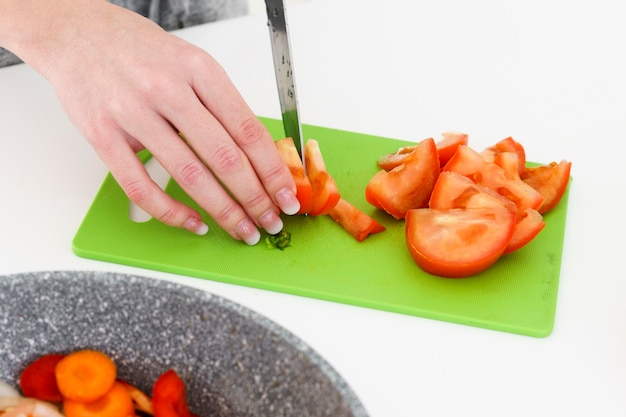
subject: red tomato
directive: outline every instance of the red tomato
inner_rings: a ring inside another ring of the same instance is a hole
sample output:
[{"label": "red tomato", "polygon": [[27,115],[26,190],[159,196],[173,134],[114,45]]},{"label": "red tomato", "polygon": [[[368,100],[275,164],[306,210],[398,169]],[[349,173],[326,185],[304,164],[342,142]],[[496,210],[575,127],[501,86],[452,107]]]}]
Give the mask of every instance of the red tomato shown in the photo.
[{"label": "red tomato", "polygon": [[37,359],[25,368],[20,377],[19,385],[24,396],[50,402],[59,403],[64,399],[60,392],[56,381],[55,370],[57,364],[63,359],[65,355],[59,354],[47,354]]},{"label": "red tomato", "polygon": [[366,199],[372,205],[385,211],[396,218],[404,218],[408,210],[427,206],[430,198],[431,193],[440,172],[440,167],[436,145],[433,139],[426,139],[418,144],[415,150],[411,152],[404,162],[389,172],[382,170],[377,173],[371,178],[366,187]]},{"label": "red tomato", "polygon": [[152,398],[154,417],[191,417],[193,416],[188,409],[185,390],[185,384],[174,370],[170,369],[159,376],[153,387],[153,394]]},{"label": "red tomato", "polygon": [[481,152],[481,154],[487,162],[493,162],[498,154],[505,152],[511,152],[517,155],[517,168],[519,175],[522,175],[526,164],[526,157],[525,150],[522,145],[511,137],[507,137],[497,143],[493,146],[487,148]]},{"label": "red tomato", "polygon": [[312,189],[312,208],[309,213],[311,215],[327,215],[335,206],[340,198],[340,193],[333,177],[328,173],[317,141],[313,139],[308,139],[305,145],[304,154],[307,175],[311,183]]},{"label": "red tomato", "polygon": [[300,203],[300,209],[297,214],[304,214],[309,213],[312,209],[312,187],[309,178],[305,175],[303,165],[292,138],[288,137],[286,138],[274,141],[281,157],[288,167],[296,185],[296,195]]},{"label": "red tomato", "polygon": [[[468,135],[463,133],[455,132],[444,132],[442,135],[442,139],[436,143],[440,164],[441,168],[445,165],[455,152],[459,145],[466,145],[468,142]],[[416,149],[417,145],[400,147],[395,153],[391,153],[383,156],[377,160],[377,165],[382,169],[389,171],[403,163],[409,155],[411,153]]]},{"label": "red tomato", "polygon": [[559,163],[553,162],[547,165],[531,168],[526,168],[522,176],[523,182],[529,185],[540,193],[544,197],[544,201],[537,210],[542,214],[547,212],[556,206],[564,194],[570,179],[571,162],[563,160]]},{"label": "red tomato", "polygon": [[506,254],[513,252],[523,247],[535,238],[538,234],[546,225],[542,215],[538,211],[529,208],[525,212],[522,218],[516,222],[513,234],[504,252]]},{"label": "red tomato", "polygon": [[341,198],[335,207],[329,214],[332,219],[338,223],[356,239],[361,242],[371,234],[375,234],[384,231],[385,227],[383,226],[374,219],[347,201]]},{"label": "red tomato", "polygon": [[406,218],[406,242],[411,255],[419,267],[432,274],[452,278],[466,277],[483,271],[495,263],[505,250],[512,235],[516,217],[507,209],[500,207],[490,207],[488,208],[439,210],[440,209],[415,209],[408,212]]},{"label": "red tomato", "polygon": [[444,168],[445,171],[452,171],[472,179],[475,183],[489,187],[515,203],[518,209],[518,212],[522,213],[528,208],[536,209],[542,204],[544,197],[532,187],[518,178],[511,178],[504,169],[493,162],[486,162],[480,154],[465,145],[461,145],[451,159]]}]

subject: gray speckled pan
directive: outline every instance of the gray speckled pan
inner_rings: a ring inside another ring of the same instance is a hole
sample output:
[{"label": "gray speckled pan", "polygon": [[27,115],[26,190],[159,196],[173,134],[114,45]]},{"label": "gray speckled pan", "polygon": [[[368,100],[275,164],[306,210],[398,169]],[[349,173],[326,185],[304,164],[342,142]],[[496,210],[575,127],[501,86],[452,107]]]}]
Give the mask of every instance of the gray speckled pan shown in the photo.
[{"label": "gray speckled pan", "polygon": [[70,271],[19,274],[0,277],[0,379],[14,383],[25,365],[41,354],[52,352],[65,352],[88,347],[98,349],[110,354],[118,365],[119,376],[149,393],[156,378],[167,369],[174,368],[186,383],[190,408],[201,416],[299,416],[367,417],[366,411],[342,378],[313,350],[292,334],[271,321],[244,307],[212,294],[160,280],[112,273]]}]

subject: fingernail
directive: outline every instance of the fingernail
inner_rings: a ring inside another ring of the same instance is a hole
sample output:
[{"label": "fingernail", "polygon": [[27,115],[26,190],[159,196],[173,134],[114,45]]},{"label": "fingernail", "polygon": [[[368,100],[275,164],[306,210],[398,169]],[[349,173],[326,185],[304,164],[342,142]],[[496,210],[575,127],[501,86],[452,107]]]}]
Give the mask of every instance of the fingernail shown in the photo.
[{"label": "fingernail", "polygon": [[208,231],[209,227],[199,219],[191,217],[187,219],[183,225],[185,229],[197,235],[205,235]]},{"label": "fingernail", "polygon": [[276,200],[282,212],[288,215],[292,215],[297,213],[300,209],[300,203],[295,195],[290,189],[284,188],[277,192],[276,196]]},{"label": "fingernail", "polygon": [[251,245],[255,245],[259,241],[261,236],[260,233],[254,224],[250,219],[243,219],[237,226],[235,230],[237,234],[246,244]]},{"label": "fingernail", "polygon": [[273,235],[278,233],[282,230],[283,226],[283,222],[278,215],[274,210],[269,210],[260,216],[258,220],[261,226],[264,228],[266,232]]}]

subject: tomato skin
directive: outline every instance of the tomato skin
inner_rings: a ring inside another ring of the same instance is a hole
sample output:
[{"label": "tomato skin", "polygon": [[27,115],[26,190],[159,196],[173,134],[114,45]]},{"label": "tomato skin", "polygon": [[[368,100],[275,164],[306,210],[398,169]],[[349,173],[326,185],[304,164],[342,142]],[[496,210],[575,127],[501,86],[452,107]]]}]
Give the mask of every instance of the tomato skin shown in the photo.
[{"label": "tomato skin", "polygon": [[449,278],[461,278],[471,276],[483,271],[491,266],[500,258],[507,246],[513,233],[515,217],[508,209],[501,207],[441,210],[437,209],[415,209],[408,212],[406,218],[406,239],[408,250],[418,266],[428,273]]},{"label": "tomato skin", "polygon": [[311,183],[312,189],[312,207],[309,214],[314,216],[325,215],[329,213],[335,206],[341,197],[336,183],[334,179],[328,172],[325,165],[318,142],[313,139],[308,139],[305,145],[304,154],[306,169],[306,173]]},{"label": "tomato skin", "polygon": [[183,381],[173,369],[169,369],[158,377],[153,387],[153,394],[152,398],[154,414],[154,417],[191,417],[193,416],[188,409],[185,390],[186,388]]},{"label": "tomato skin", "polygon": [[373,176],[367,184],[365,192],[366,200],[374,206],[385,211],[397,219],[404,218],[408,210],[427,206],[430,198],[431,193],[440,172],[439,160],[436,146],[433,139],[426,139],[418,144],[414,151],[410,153],[403,163],[390,171],[381,170]]},{"label": "tomato skin", "polygon": [[539,213],[545,214],[556,206],[564,194],[570,180],[571,162],[563,160],[559,163],[553,162],[549,164],[531,168],[526,168],[522,176],[523,182],[529,185],[540,193],[544,197],[544,201],[538,209]]},{"label": "tomato skin", "polygon": [[48,354],[40,357],[28,365],[21,374],[19,384],[21,390],[24,396],[55,403],[61,403],[63,398],[56,381],[55,371],[56,365],[66,356],[62,354]]},{"label": "tomato skin", "polygon": [[343,227],[347,231],[359,242],[361,242],[366,239],[369,235],[379,233],[386,230],[384,226],[383,226],[374,219],[347,201],[341,198],[335,207],[329,214],[332,219]]},{"label": "tomato skin", "polygon": [[513,234],[503,254],[508,254],[520,249],[532,241],[546,225],[542,215],[538,211],[529,208],[525,212],[522,218],[517,221],[515,225]]},{"label": "tomato skin", "polygon": [[292,138],[288,137],[274,141],[281,157],[288,167],[296,186],[296,196],[300,203],[300,210],[295,214],[308,214],[312,209],[312,187],[309,178],[305,175],[303,163],[298,153]]}]

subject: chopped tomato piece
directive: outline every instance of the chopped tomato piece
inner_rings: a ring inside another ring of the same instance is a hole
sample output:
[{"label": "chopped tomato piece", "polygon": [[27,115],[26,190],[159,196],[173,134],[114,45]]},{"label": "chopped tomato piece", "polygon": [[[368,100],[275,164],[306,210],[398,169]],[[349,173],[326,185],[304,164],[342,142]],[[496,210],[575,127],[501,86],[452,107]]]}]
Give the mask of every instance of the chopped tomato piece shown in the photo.
[{"label": "chopped tomato piece", "polygon": [[495,263],[504,252],[513,233],[515,217],[509,210],[501,207],[439,210],[430,208],[410,210],[406,217],[406,239],[409,252],[419,267],[432,274],[452,278],[466,277],[483,271]]},{"label": "chopped tomato piece", "polygon": [[449,161],[456,151],[460,145],[467,145],[468,141],[468,135],[464,133],[458,132],[444,132],[442,135],[442,139],[436,143],[437,148],[441,167],[445,166],[445,164]]},{"label": "chopped tomato piece", "polygon": [[483,150],[481,154],[487,162],[493,162],[498,154],[505,152],[511,152],[517,155],[518,159],[518,163],[517,168],[519,175],[522,175],[526,164],[526,155],[524,147],[518,142],[511,137],[507,137],[494,145]]},{"label": "chopped tomato piece", "polygon": [[288,137],[275,141],[275,143],[281,157],[286,164],[290,171],[296,186],[296,196],[300,203],[300,209],[297,214],[305,214],[310,212],[312,208],[312,187],[309,178],[305,175],[303,163],[299,155],[292,138]]},{"label": "chopped tomato piece", "polygon": [[328,172],[317,141],[313,139],[308,139],[305,145],[304,153],[306,169],[306,172],[312,187],[312,208],[309,213],[315,216],[328,214],[335,206],[340,198],[340,194],[334,179]]},{"label": "chopped tomato piece", "polygon": [[48,354],[40,357],[28,365],[21,374],[19,384],[22,392],[24,396],[50,402],[59,403],[63,400],[63,398],[56,382],[55,369],[57,364],[66,356],[62,354]]},{"label": "chopped tomato piece", "polygon": [[571,162],[563,160],[559,163],[553,162],[549,164],[531,168],[526,168],[522,176],[523,182],[529,185],[540,193],[544,197],[544,201],[537,210],[542,214],[546,213],[556,206],[564,194],[570,179]]},{"label": "chopped tomato piece", "polygon": [[[468,142],[468,134],[457,132],[444,132],[441,139],[436,144],[441,168],[445,165],[455,152],[459,145],[466,145]],[[403,163],[409,155],[411,153],[416,149],[417,145],[408,146],[400,147],[395,153],[391,153],[383,156],[377,160],[377,165],[382,169],[389,171]]]},{"label": "chopped tomato piece", "polygon": [[513,234],[504,252],[506,254],[513,252],[523,247],[535,238],[546,225],[542,215],[538,211],[529,208],[525,212],[522,218],[516,222]]},{"label": "chopped tomato piece", "polygon": [[193,416],[188,409],[186,395],[186,388],[183,381],[172,368],[159,376],[153,387],[153,393],[152,400],[154,413],[154,417],[189,417]]},{"label": "chopped tomato piece", "polygon": [[450,171],[444,171],[439,176],[432,193],[429,207],[439,209],[464,208],[483,208],[497,206],[508,208],[512,213],[517,214],[517,206],[510,200],[499,194],[490,188],[476,184],[470,179],[454,172]]},{"label": "chopped tomato piece", "polygon": [[477,184],[486,186],[491,188],[500,194],[514,202],[518,208],[518,212],[522,213],[528,208],[537,209],[542,204],[544,197],[532,187],[518,178],[511,178],[504,169],[493,162],[488,162],[477,152],[465,145],[460,145],[457,151],[444,168],[445,171],[452,171],[469,178]]},{"label": "chopped tomato piece", "polygon": [[366,199],[372,205],[385,211],[396,218],[404,218],[408,210],[427,206],[430,198],[431,193],[440,172],[439,160],[436,146],[433,139],[426,139],[418,144],[416,148],[403,163],[390,171],[381,170],[372,177],[366,187]]},{"label": "chopped tomato piece", "polygon": [[356,239],[361,242],[370,235],[384,231],[385,227],[383,226],[374,219],[347,201],[341,198],[335,207],[329,214],[332,219],[338,223]]},{"label": "chopped tomato piece", "polygon": [[386,171],[389,171],[400,165],[405,161],[409,154],[413,152],[418,145],[413,145],[411,146],[407,146],[401,147],[394,153],[390,153],[383,156],[378,159],[377,162],[378,167]]}]

